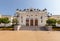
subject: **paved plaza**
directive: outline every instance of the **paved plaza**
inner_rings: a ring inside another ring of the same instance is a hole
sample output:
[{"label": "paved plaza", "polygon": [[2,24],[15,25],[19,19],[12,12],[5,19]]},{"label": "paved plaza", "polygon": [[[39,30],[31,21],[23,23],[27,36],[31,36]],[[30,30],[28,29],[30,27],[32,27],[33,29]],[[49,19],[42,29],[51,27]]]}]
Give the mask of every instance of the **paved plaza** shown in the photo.
[{"label": "paved plaza", "polygon": [[57,32],[53,31],[0,31],[0,41],[60,41],[60,32],[59,32],[55,31]]}]

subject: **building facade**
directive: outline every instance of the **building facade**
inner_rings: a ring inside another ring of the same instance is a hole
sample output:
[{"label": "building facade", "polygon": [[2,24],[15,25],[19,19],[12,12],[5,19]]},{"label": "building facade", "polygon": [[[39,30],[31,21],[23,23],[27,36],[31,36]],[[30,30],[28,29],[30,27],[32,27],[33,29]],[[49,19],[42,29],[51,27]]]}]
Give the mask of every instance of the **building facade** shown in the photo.
[{"label": "building facade", "polygon": [[57,20],[60,20],[60,15],[53,15],[49,18],[53,18]]},{"label": "building facade", "polygon": [[38,9],[36,9],[30,8],[30,9],[18,10],[17,8],[16,13],[18,21],[18,24],[22,26],[20,27],[25,26],[45,26],[46,24],[46,20],[48,19],[47,15],[48,13],[46,8],[42,10]]}]

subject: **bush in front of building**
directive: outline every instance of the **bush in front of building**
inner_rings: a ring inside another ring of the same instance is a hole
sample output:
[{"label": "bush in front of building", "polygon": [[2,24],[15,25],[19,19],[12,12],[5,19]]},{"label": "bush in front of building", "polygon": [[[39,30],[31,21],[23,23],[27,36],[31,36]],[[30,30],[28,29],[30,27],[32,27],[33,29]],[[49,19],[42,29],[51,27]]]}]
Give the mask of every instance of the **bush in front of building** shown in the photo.
[{"label": "bush in front of building", "polygon": [[46,22],[48,26],[55,26],[56,24],[56,19],[50,18],[46,21]]},{"label": "bush in front of building", "polygon": [[3,26],[1,28],[0,26],[0,30],[14,30],[14,26],[6,26],[8,27]]},{"label": "bush in front of building", "polygon": [[60,24],[60,20],[57,20],[57,24]]},{"label": "bush in front of building", "polygon": [[13,27],[15,25],[17,25],[18,21],[15,17],[12,21],[13,25],[12,23]]},{"label": "bush in front of building", "polygon": [[6,24],[10,23],[9,18],[5,17],[6,18],[0,18],[0,25],[1,23]]}]

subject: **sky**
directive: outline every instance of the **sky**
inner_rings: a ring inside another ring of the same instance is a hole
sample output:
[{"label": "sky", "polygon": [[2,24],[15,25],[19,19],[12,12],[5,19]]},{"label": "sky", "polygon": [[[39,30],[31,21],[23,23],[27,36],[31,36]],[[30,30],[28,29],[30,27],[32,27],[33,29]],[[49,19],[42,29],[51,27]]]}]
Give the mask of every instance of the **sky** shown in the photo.
[{"label": "sky", "polygon": [[19,9],[32,8],[37,8],[38,10],[38,8],[42,10],[45,8],[47,8],[47,11],[53,14],[54,15],[60,15],[60,0],[0,0],[0,14],[7,15],[14,15],[16,12],[17,7]]}]

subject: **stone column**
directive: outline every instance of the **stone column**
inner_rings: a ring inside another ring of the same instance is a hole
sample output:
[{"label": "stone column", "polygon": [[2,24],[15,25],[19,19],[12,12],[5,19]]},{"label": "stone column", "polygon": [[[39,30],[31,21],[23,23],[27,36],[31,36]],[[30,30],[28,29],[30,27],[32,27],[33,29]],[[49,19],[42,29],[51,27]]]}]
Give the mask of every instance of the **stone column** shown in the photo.
[{"label": "stone column", "polygon": [[30,25],[30,18],[29,20],[29,27]]},{"label": "stone column", "polygon": [[35,26],[35,19],[33,19],[33,26]]}]

